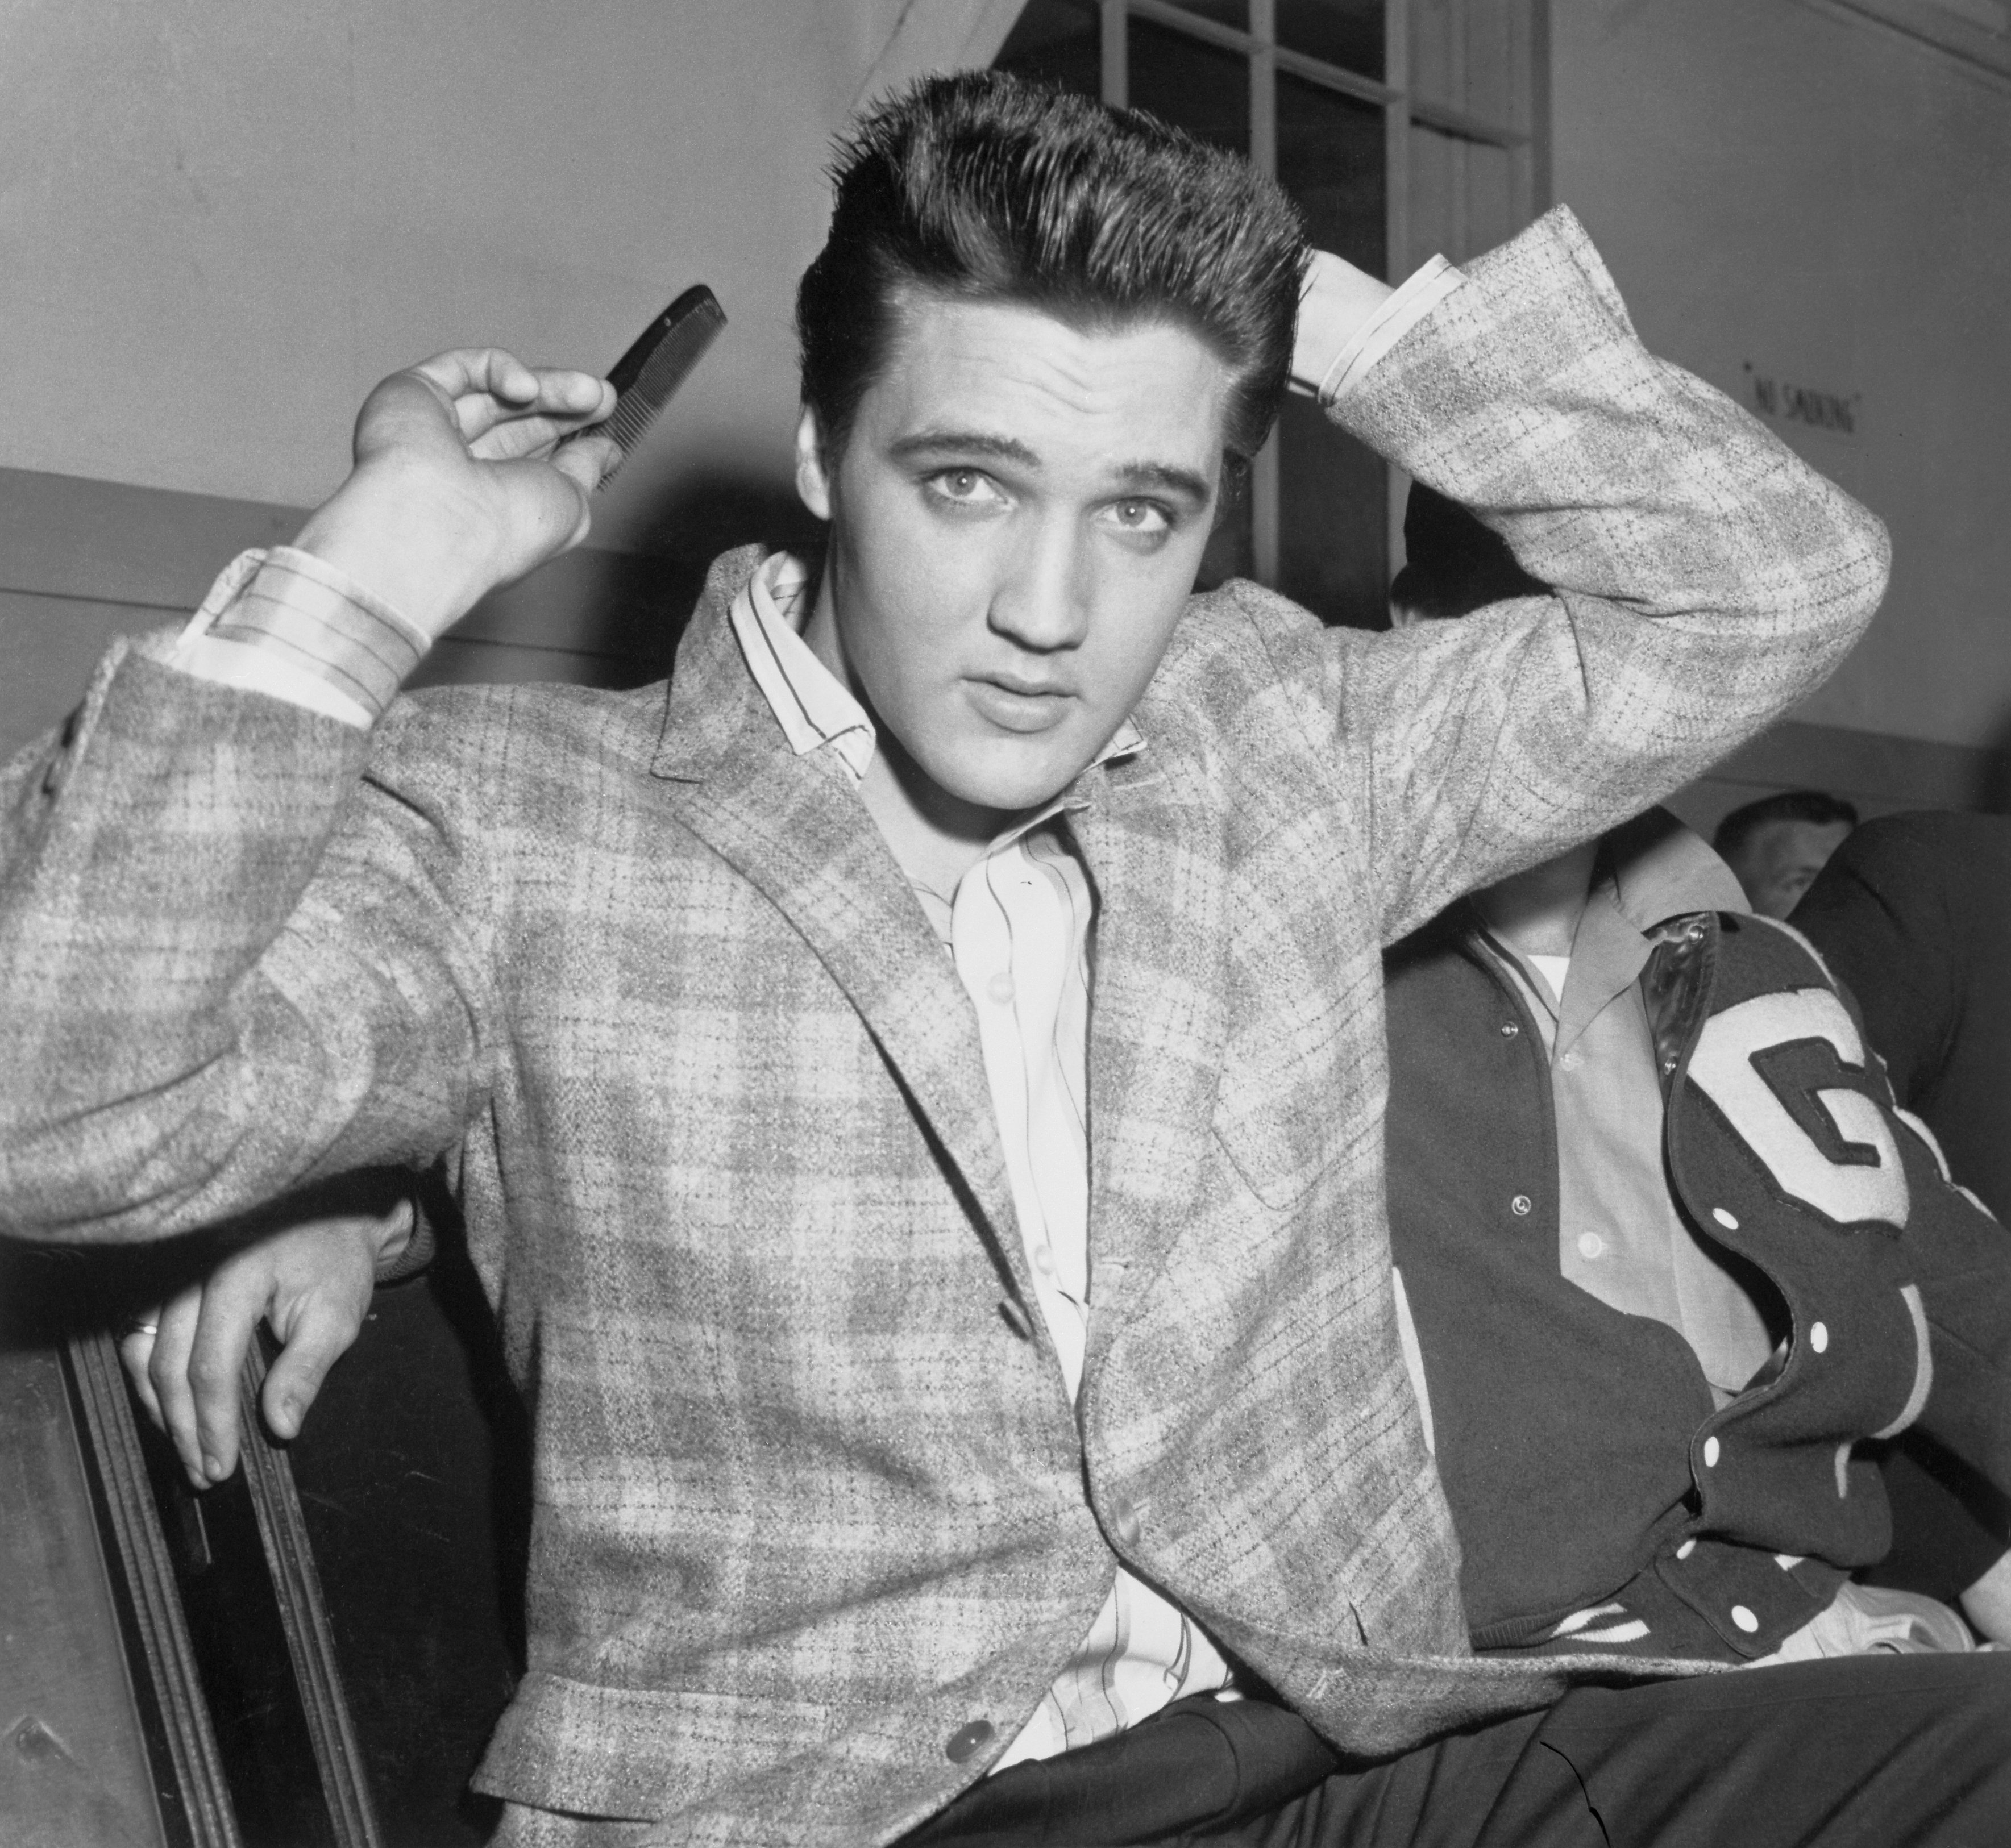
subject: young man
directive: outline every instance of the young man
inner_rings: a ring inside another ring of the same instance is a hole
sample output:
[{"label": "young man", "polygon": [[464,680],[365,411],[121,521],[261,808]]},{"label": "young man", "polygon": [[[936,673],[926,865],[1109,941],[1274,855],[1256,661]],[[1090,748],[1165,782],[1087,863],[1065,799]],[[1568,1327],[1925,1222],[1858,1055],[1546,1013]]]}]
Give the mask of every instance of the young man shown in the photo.
[{"label": "young man", "polygon": [[[1409,1804],[1465,1830],[1483,1756],[1511,1815],[1585,1800],[1523,1743],[1576,1671],[1466,1657],[1453,1539],[1400,1357],[1383,1228],[1379,948],[1456,894],[1615,822],[1774,716],[1835,664],[1875,606],[1885,567],[1878,525],[1717,395],[1645,354],[1590,246],[1562,212],[1465,274],[1435,264],[1397,292],[1303,248],[1290,208],[1243,166],[1139,119],[983,76],[932,82],[867,121],[843,155],[830,240],[804,282],[801,488],[831,531],[820,572],[741,552],[718,563],[667,693],[487,689],[391,703],[400,671],[481,592],[581,534],[596,451],[549,443],[605,407],[592,381],[453,354],[380,386],[359,420],[355,473],[289,549],[229,573],[187,634],[114,651],[73,726],[12,769],[0,948],[0,1210],[16,1232],[77,1240],[157,1239],[265,1210],[329,1175],[454,1157],[471,1241],[536,1420],[530,1668],[479,1779],[508,1800],[506,1841],[887,1842],[921,1825],[963,1839],[1049,1815],[1064,1839],[1134,1839],[1285,1806],[1310,1829]],[[1354,432],[1491,520],[1557,596],[1417,638],[1337,634],[1253,586],[1188,597],[1225,478],[1260,442],[1289,371]],[[165,1315],[147,1368],[208,1475],[228,1470],[221,1356],[237,1285]],[[340,1228],[243,1259],[302,1327],[383,1253]],[[1347,1775],[1294,1711],[1354,1754],[1406,1755]],[[1418,1741],[1514,1710],[1538,1715],[1418,1751]]]},{"label": "young man", "polygon": [[[1945,1605],[1851,1581],[1885,1557],[1892,1527],[1878,1468],[1856,1448],[1920,1424],[1987,1477],[2010,1480],[2011,1260],[1996,1224],[1947,1178],[1932,1139],[1897,1109],[1858,1022],[1817,958],[1791,931],[1748,914],[1729,870],[1673,818],[1660,811],[1457,904],[1388,955],[1390,1228],[1419,1395],[1462,1546],[1465,1612],[1477,1649],[1519,1653],[1609,1647],[1730,1662],[1778,1662],[1885,1648],[1968,1650],[1967,1627]],[[1985,1576],[2008,1536],[1956,1587],[1986,1634],[2005,1625],[2001,1597]]]},{"label": "young man", "polygon": [[1785,919],[1857,823],[1856,808],[1848,801],[1821,791],[1799,789],[1759,799],[1732,811],[1721,819],[1713,837],[1713,847],[1739,881],[1753,910],[1759,915]]}]

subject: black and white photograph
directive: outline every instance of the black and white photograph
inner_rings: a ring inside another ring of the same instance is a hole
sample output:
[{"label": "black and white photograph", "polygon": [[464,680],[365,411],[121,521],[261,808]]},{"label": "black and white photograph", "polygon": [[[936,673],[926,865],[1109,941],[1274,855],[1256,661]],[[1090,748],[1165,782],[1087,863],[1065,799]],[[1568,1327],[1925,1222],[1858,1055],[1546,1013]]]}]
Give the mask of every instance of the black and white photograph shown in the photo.
[{"label": "black and white photograph", "polygon": [[2011,0],[0,0],[0,1848],[2011,1848]]}]

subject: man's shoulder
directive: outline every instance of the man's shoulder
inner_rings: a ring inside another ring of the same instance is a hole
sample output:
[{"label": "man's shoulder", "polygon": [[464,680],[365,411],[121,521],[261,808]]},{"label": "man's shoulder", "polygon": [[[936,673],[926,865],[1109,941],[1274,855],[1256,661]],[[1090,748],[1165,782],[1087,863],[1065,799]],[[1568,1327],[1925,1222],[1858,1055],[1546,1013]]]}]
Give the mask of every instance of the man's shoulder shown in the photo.
[{"label": "man's shoulder", "polygon": [[401,695],[381,722],[372,748],[372,772],[393,780],[450,779],[467,791],[498,796],[518,783],[646,771],[663,728],[667,684],[661,681],[635,689],[612,690],[558,684],[437,686]]},{"label": "man's shoulder", "polygon": [[1900,813],[1868,821],[1852,832],[1832,858],[1840,873],[1849,873],[1903,903],[1909,897],[1932,895],[1947,889],[2011,887],[2011,816],[1970,812],[1923,811]]},{"label": "man's shoulder", "polygon": [[1248,580],[1230,578],[1209,590],[1194,592],[1187,602],[1166,659],[1170,666],[1187,653],[1262,647],[1265,641],[1318,634],[1322,627],[1316,616],[1286,595]]},{"label": "man's shoulder", "polygon": [[1210,590],[1196,592],[1187,602],[1151,686],[1154,696],[1219,707],[1225,700],[1240,700],[1272,691],[1282,681],[1329,672],[1354,645],[1372,640],[1366,632],[1327,627],[1312,612],[1284,595],[1247,580],[1231,579]]}]

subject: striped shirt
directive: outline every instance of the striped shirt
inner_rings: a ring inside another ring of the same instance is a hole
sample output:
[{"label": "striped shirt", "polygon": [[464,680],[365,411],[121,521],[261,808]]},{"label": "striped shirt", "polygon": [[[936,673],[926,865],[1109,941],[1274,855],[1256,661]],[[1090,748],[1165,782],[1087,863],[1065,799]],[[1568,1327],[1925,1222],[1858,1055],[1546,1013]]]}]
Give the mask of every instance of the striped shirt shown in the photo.
[{"label": "striped shirt", "polygon": [[[1085,872],[1059,820],[1074,803],[1066,792],[997,837],[948,897],[914,883],[915,894],[951,957],[975,1011],[986,1073],[1034,1291],[1072,1399],[1080,1390],[1093,1283],[1087,1239],[1087,1067],[1094,900]],[[996,1768],[1088,1743],[1134,1724],[1179,1697],[1228,1687],[1231,1671],[1215,1645],[1191,1618],[1117,1564],[1114,1585],[1090,1629]],[[798,632],[808,613],[810,576],[797,560],[778,553],[767,560],[731,610],[732,624],[750,670],[795,752],[832,748],[855,779],[863,777],[876,745],[873,723],[857,701],[815,656]],[[1127,720],[1098,761],[1137,752],[1144,742]]]}]

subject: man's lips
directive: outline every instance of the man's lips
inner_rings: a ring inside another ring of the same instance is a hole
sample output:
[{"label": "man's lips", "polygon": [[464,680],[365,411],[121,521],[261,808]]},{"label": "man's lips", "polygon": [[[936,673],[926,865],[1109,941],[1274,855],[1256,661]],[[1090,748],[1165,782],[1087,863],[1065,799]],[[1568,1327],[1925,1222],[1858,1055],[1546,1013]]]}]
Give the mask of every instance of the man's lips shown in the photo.
[{"label": "man's lips", "polygon": [[1027,734],[1045,730],[1059,723],[1073,695],[1062,686],[1005,672],[967,677],[966,682],[972,702],[986,719],[1006,730]]}]

